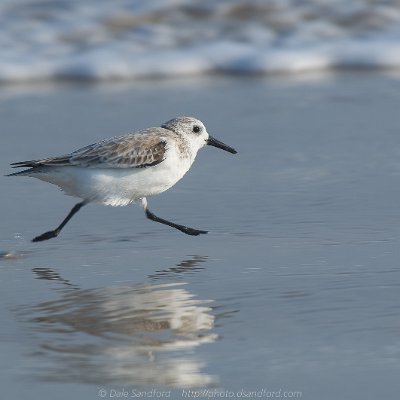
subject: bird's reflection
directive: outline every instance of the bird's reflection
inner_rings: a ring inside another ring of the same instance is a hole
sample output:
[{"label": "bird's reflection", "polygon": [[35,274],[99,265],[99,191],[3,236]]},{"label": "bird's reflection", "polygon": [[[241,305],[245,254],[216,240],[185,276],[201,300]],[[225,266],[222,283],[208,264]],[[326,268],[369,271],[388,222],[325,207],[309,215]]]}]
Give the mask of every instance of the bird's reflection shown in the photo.
[{"label": "bird's reflection", "polygon": [[[197,299],[184,282],[176,283],[145,284],[91,289],[80,289],[50,269],[38,268],[33,270],[38,279],[48,279],[63,284],[62,295],[59,299],[24,308],[23,313],[28,316],[39,341],[40,350],[34,353],[49,360],[52,367],[37,371],[40,379],[57,381],[141,385],[152,384],[176,387],[204,387],[215,383],[215,378],[202,372],[204,365],[193,350],[197,346],[216,341],[217,335],[213,332],[214,320],[210,301]],[[194,256],[190,259],[182,261],[174,267],[159,271],[149,279],[153,281],[166,274],[174,274],[198,268],[199,263],[207,261],[205,257]]]},{"label": "bird's reflection", "polygon": [[196,272],[202,269],[201,263],[206,262],[207,258],[206,256],[193,255],[192,258],[184,260],[172,267],[156,271],[157,272],[149,276],[150,279],[157,280],[170,277],[171,278],[176,279],[178,275],[177,274],[185,273],[186,274],[192,272]]},{"label": "bird's reflection", "polygon": [[33,268],[33,272],[35,273],[36,277],[36,279],[40,279],[44,280],[55,281],[60,282],[68,286],[72,287],[76,286],[66,279],[65,279],[59,274],[53,271],[52,269],[48,268],[36,267],[38,268]]}]

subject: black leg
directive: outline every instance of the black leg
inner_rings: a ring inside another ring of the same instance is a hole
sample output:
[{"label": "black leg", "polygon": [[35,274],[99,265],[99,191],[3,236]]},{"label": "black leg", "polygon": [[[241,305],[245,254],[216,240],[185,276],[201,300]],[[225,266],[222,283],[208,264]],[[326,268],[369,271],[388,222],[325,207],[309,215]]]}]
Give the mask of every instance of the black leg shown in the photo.
[{"label": "black leg", "polygon": [[43,241],[59,236],[58,235],[63,228],[74,215],[79,211],[81,207],[87,204],[84,200],[74,206],[71,210],[67,216],[57,228],[53,230],[44,233],[32,239],[32,242],[36,242]]},{"label": "black leg", "polygon": [[145,209],[146,217],[153,221],[161,223],[177,229],[186,234],[195,236],[208,233],[208,231],[199,230],[174,223],[158,217],[151,212],[146,208]]}]

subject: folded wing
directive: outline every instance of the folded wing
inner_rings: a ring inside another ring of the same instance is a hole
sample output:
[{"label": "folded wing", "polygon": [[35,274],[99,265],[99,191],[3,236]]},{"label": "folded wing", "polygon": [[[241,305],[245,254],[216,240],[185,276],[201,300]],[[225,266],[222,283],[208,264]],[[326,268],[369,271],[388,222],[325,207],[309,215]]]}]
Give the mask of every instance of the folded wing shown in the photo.
[{"label": "folded wing", "polygon": [[[144,168],[156,165],[160,163],[164,160],[166,151],[167,139],[160,134],[154,127],[150,130],[145,130],[137,133],[109,139],[87,146],[69,154],[57,157],[51,157],[43,159],[18,162],[11,164],[13,168],[28,167],[51,166],[77,166],[91,168]],[[162,132],[162,128],[158,128]]]}]

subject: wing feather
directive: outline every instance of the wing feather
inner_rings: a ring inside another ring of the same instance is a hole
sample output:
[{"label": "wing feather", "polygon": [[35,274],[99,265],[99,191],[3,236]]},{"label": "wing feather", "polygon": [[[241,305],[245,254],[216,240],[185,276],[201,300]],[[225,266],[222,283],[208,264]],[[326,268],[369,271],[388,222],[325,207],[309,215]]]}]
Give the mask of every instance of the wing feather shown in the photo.
[{"label": "wing feather", "polygon": [[63,156],[20,162],[11,164],[14,168],[25,167],[35,167],[44,165],[51,166],[66,166],[70,165],[91,168],[143,168],[156,165],[164,161],[167,144],[167,139],[162,135],[166,131],[162,128],[151,128],[146,130],[130,134],[101,141],[85,147]]}]

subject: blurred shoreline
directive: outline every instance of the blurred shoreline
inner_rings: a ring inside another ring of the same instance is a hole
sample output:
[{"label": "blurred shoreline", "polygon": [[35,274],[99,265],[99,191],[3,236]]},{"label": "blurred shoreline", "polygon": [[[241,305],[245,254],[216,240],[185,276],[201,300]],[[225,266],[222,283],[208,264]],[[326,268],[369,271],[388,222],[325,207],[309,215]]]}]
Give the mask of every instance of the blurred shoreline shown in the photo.
[{"label": "blurred shoreline", "polygon": [[245,2],[237,0],[210,1],[178,0],[123,1],[89,0],[82,2],[59,0],[48,2],[37,0],[0,0],[0,23],[2,27],[0,67],[0,83],[59,81],[132,81],[153,78],[189,77],[219,74],[234,74],[246,76],[287,76],[319,71],[355,70],[400,70],[400,11],[397,0],[388,0],[383,4],[366,0],[351,1],[297,0],[249,0]]}]

